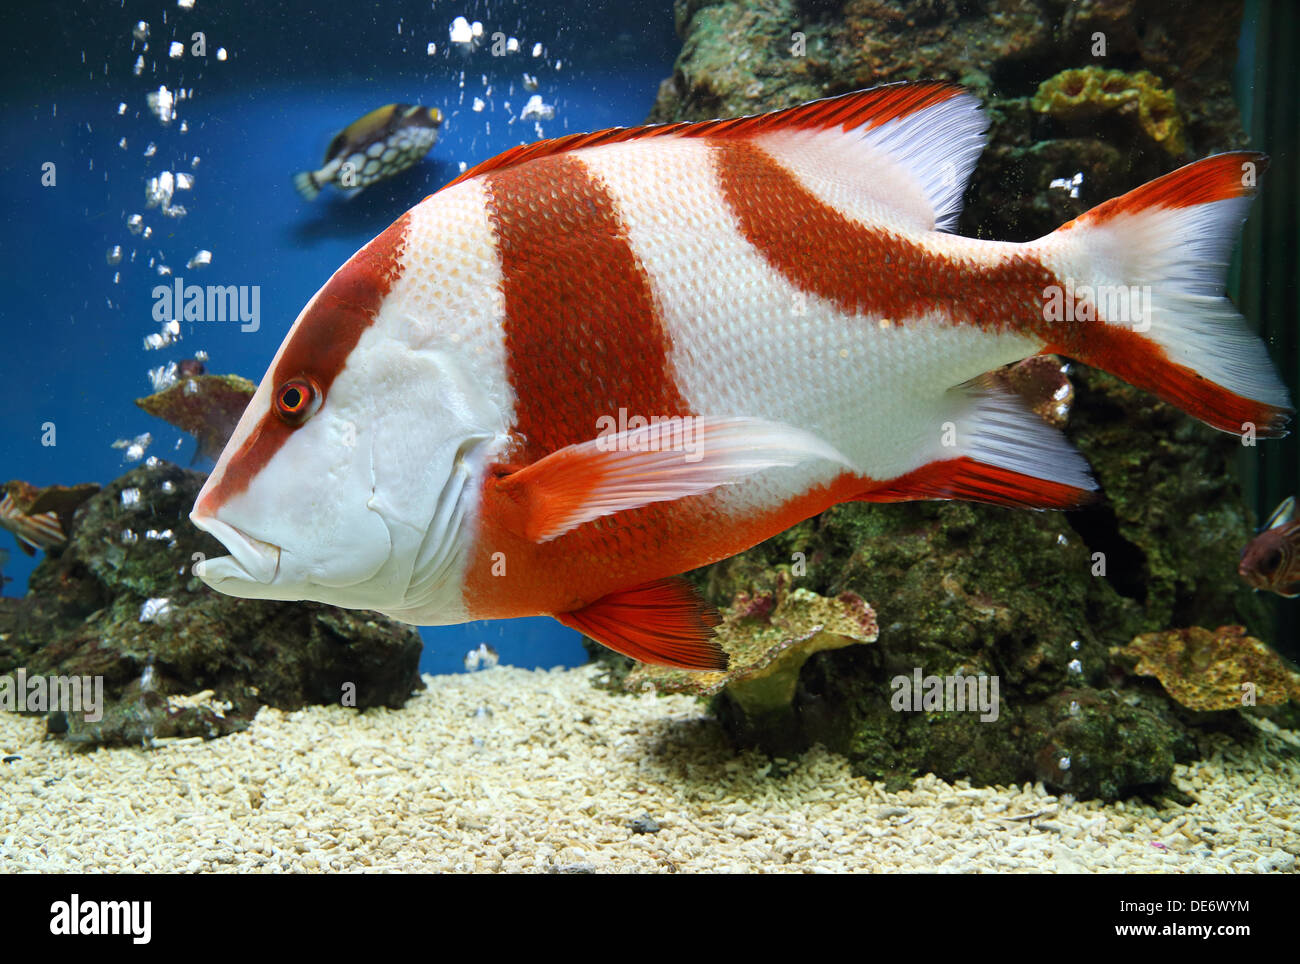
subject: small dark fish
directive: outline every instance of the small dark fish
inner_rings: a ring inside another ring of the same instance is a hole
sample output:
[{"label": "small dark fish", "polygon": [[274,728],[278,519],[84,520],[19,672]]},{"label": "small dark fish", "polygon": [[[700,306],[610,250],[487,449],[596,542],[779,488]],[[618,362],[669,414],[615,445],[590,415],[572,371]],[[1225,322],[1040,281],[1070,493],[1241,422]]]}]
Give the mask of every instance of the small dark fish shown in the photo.
[{"label": "small dark fish", "polygon": [[205,374],[206,369],[204,363],[197,359],[191,358],[182,360],[177,363],[177,372],[180,377],[191,377]]},{"label": "small dark fish", "polygon": [[441,110],[417,105],[389,104],[361,117],[335,136],[327,150],[323,165],[319,170],[299,172],[294,178],[295,187],[305,199],[313,201],[325,184],[333,183],[342,190],[352,193],[409,168],[425,156],[436,141],[443,118]]},{"label": "small dark fish", "polygon": [[1300,522],[1295,518],[1296,502],[1295,497],[1287,497],[1274,511],[1260,533],[1244,548],[1238,574],[1256,590],[1265,589],[1287,598],[1300,597],[1300,553],[1296,550],[1300,541]]}]

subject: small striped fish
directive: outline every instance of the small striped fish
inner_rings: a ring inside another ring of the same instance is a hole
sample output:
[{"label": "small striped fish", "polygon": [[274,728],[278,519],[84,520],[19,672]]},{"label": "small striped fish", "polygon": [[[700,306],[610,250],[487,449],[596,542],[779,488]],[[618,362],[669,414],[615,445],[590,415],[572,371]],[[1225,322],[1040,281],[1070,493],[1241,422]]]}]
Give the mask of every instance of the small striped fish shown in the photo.
[{"label": "small striped fish", "polygon": [[20,548],[29,555],[34,555],[36,549],[44,549],[63,544],[66,540],[57,513],[52,511],[30,515],[22,512],[16,505],[7,491],[0,500],[0,526],[16,535]]},{"label": "small striped fish", "polygon": [[989,373],[1033,355],[1061,355],[1108,371],[1226,432],[1282,436],[1292,408],[1263,346],[1223,294],[1226,263],[1267,158],[1245,151],[1207,157],[1102,204],[1040,239],[1016,244],[950,234],[988,125],[975,97],[946,83],[911,83],[861,91],[755,117],[576,134],[513,149],[470,170],[410,210],[339,269],[298,315],[190,514],[231,551],[194,570],[215,589],[243,597],[317,600],[425,625],[546,614],[642,661],[706,670],[726,663],[710,629],[715,617],[678,574],[742,551],[840,502],[964,499],[1009,506],[1066,509],[1090,500],[1097,488],[1080,453]]}]

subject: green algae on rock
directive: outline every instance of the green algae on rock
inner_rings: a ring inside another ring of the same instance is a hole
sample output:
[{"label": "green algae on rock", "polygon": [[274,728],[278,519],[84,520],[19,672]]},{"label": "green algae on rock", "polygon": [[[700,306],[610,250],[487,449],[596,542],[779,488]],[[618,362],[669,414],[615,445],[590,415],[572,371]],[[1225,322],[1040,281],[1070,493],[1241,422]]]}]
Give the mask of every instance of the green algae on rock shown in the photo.
[{"label": "green algae on rock", "polygon": [[239,599],[212,592],[190,573],[195,559],[224,553],[217,542],[188,523],[187,516],[205,476],[165,463],[135,467],[84,504],[77,513],[67,546],[48,555],[32,574],[25,598],[0,598],[0,674],[26,668],[28,676],[103,676],[105,700],[102,719],[92,722],[73,712],[50,717],[50,729],[81,745],[140,744],[165,736],[217,736],[244,728],[263,704],[291,710],[313,703],[398,707],[421,685],[417,669],[422,642],[414,629],[373,613],[344,610],[318,604]]},{"label": "green algae on rock", "polygon": [[1031,101],[1034,110],[1062,121],[1094,121],[1103,114],[1135,115],[1140,130],[1155,143],[1177,158],[1187,150],[1182,135],[1182,123],[1174,93],[1160,84],[1160,79],[1145,69],[1129,74],[1119,70],[1088,66],[1064,70],[1041,83]]},{"label": "green algae on rock", "polygon": [[256,389],[256,385],[242,376],[201,374],[181,377],[168,388],[135,401],[137,406],[195,437],[198,442],[198,455],[214,459],[219,456]]},{"label": "green algae on rock", "polygon": [[1031,708],[1025,715],[1025,728],[1034,733],[1033,777],[1060,792],[1068,792],[1077,797],[1113,800],[1132,795],[1179,797],[1179,792],[1169,786],[1176,764],[1195,760],[1198,748],[1192,732],[1182,724],[1166,701],[1145,694],[1109,689],[1082,688],[1066,690]]},{"label": "green algae on rock", "polygon": [[1114,650],[1115,659],[1136,675],[1155,677],[1167,693],[1187,709],[1206,712],[1238,709],[1244,706],[1278,706],[1290,701],[1300,702],[1300,676],[1281,655],[1256,638],[1247,635],[1242,626],[1223,626],[1214,631],[1199,627],[1141,634],[1125,647]]}]

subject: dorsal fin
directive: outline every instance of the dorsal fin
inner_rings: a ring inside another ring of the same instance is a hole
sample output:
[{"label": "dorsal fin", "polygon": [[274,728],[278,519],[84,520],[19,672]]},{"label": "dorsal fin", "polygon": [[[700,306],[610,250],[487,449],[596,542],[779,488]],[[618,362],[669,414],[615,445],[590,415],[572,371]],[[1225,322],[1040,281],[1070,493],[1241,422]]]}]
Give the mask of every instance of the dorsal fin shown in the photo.
[{"label": "dorsal fin", "polygon": [[512,148],[463,172],[445,187],[489,173],[520,165],[533,160],[579,149],[652,138],[677,137],[689,138],[752,139],[767,134],[827,131],[846,133],[856,130],[913,175],[933,210],[935,226],[943,228],[955,221],[968,177],[983,146],[983,133],[988,125],[974,97],[958,86],[943,82],[926,81],[891,84],[827,98],[771,112],[737,118],[617,128],[562,136]]},{"label": "dorsal fin", "polygon": [[373,139],[376,132],[380,131],[391,122],[394,112],[404,105],[394,104],[387,104],[368,113],[354,121],[334,136],[326,150],[325,157],[326,162],[333,159],[348,143]]},{"label": "dorsal fin", "polygon": [[1294,496],[1287,496],[1275,509],[1261,531],[1278,528],[1292,522],[1295,518],[1296,501]]}]

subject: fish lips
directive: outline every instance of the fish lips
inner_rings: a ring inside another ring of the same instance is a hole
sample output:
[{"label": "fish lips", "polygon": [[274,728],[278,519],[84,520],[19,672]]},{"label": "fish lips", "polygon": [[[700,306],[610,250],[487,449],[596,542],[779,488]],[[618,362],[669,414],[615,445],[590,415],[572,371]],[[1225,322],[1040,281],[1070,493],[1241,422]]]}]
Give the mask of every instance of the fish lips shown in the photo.
[{"label": "fish lips", "polygon": [[231,555],[204,560],[195,565],[192,572],[210,586],[219,590],[230,581],[268,585],[272,583],[279,571],[281,552],[280,547],[255,538],[212,516],[201,516],[192,512],[191,519],[198,528],[208,532],[215,537],[230,551]]}]

